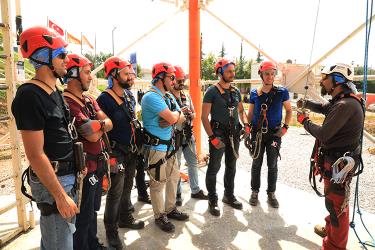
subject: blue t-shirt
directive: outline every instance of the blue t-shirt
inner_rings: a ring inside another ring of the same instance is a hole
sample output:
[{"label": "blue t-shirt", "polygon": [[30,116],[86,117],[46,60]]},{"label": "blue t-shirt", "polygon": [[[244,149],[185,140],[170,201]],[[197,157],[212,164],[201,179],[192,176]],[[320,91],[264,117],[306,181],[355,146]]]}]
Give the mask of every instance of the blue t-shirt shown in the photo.
[{"label": "blue t-shirt", "polygon": [[[160,90],[154,86],[151,88],[157,92],[149,91],[143,96],[141,103],[142,109],[142,115],[143,125],[146,130],[153,135],[158,137],[163,140],[170,140],[172,136],[172,132],[173,126],[170,126],[166,128],[159,127],[159,121],[161,118],[158,114],[169,107],[165,101],[164,96]],[[167,151],[167,145],[162,144],[157,146],[151,146],[151,149],[162,151]],[[181,110],[180,109],[174,97],[170,94],[171,97],[176,105],[177,110]],[[166,98],[168,104],[170,99]]]},{"label": "blue t-shirt", "polygon": [[[97,99],[98,104],[102,110],[108,117],[112,121],[113,125],[113,129],[108,132],[108,136],[111,141],[113,140],[121,144],[126,145],[130,145],[131,135],[131,131],[130,120],[128,116],[124,111],[108,93],[102,92],[100,96]],[[131,104],[134,111],[136,103],[135,99],[131,91],[125,90],[132,100]],[[125,98],[121,97],[120,98],[125,102]]]},{"label": "blue t-shirt", "polygon": [[[273,100],[270,106],[267,111],[268,126],[271,130],[281,125],[282,116],[283,102],[289,100],[289,93],[287,89],[283,87],[278,87],[276,93],[273,98]],[[266,103],[270,94],[262,92],[262,96],[258,96],[257,89],[252,89],[250,93],[250,103],[254,105],[254,112],[252,122],[253,127],[256,128],[258,124],[258,120],[260,115],[261,109],[261,104]]]}]

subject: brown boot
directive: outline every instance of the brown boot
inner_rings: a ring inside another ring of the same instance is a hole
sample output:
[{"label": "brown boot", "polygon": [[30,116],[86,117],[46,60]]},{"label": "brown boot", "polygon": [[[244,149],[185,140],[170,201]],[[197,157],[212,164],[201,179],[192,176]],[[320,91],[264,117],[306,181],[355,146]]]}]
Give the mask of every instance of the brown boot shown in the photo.
[{"label": "brown boot", "polygon": [[268,200],[267,200],[271,207],[276,208],[280,207],[279,206],[279,203],[276,197],[274,192],[269,192],[268,195]]},{"label": "brown boot", "polygon": [[258,192],[256,191],[252,191],[251,198],[250,196],[249,204],[252,206],[257,206],[258,202]]},{"label": "brown boot", "polygon": [[314,232],[321,237],[324,238],[328,235],[327,234],[325,227],[320,225],[316,225],[314,228]]}]

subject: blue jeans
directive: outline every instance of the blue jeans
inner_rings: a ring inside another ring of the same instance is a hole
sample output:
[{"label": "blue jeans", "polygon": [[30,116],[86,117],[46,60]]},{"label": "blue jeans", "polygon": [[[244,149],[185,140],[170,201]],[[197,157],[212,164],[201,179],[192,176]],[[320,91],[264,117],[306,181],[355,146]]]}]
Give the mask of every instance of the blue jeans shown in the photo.
[{"label": "blue jeans", "polygon": [[277,164],[281,142],[281,138],[276,136],[267,136],[261,143],[260,148],[261,146],[259,157],[253,161],[251,171],[251,190],[258,192],[261,184],[261,170],[263,159],[264,152],[266,152],[267,157],[268,175],[267,181],[268,181],[267,193],[271,192],[275,192],[278,172],[278,168]]},{"label": "blue jeans", "polygon": [[102,176],[97,176],[98,182],[92,184],[89,180],[91,178],[96,174],[94,173],[88,173],[83,181],[82,196],[80,211],[77,215],[76,222],[76,231],[73,236],[74,244],[74,249],[80,250],[97,249],[99,245],[99,242],[97,236],[97,211],[100,209],[101,197]]},{"label": "blue jeans", "polygon": [[[59,213],[56,214],[52,214],[48,216],[40,216],[41,244],[41,249],[44,250],[60,249],[68,250],[73,249],[73,234],[75,231],[75,216],[71,222],[67,222]],[[54,199],[48,191],[39,180],[36,176],[30,175],[30,185],[33,196],[37,203],[48,203],[52,205],[55,202]],[[58,176],[58,180],[64,189],[68,194],[72,189],[75,181],[75,175],[67,175],[65,176]]]},{"label": "blue jeans", "polygon": [[[193,194],[197,194],[200,190],[198,178],[198,162],[196,150],[196,145],[194,140],[192,140],[190,145],[185,146],[187,147],[180,147],[176,154],[177,154],[178,166],[180,170],[181,162],[181,158],[183,152],[184,156],[184,157],[188,165],[188,173],[191,192]],[[180,179],[177,186],[177,194],[181,194],[181,179]]]}]

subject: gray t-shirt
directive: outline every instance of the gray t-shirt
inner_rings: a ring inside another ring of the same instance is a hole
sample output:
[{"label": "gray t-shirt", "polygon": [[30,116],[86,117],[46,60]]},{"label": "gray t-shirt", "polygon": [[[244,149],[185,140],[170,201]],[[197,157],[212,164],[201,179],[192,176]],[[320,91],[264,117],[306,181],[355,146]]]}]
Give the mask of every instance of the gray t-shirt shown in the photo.
[{"label": "gray t-shirt", "polygon": [[225,126],[229,126],[229,117],[228,102],[230,106],[232,98],[233,106],[235,107],[234,112],[235,124],[236,126],[239,122],[238,109],[238,105],[241,100],[241,95],[239,89],[233,86],[232,90],[228,89],[224,89],[224,94],[222,95],[217,87],[214,85],[208,88],[205,94],[203,99],[203,103],[212,103],[211,110],[211,120],[214,120],[224,125]]}]

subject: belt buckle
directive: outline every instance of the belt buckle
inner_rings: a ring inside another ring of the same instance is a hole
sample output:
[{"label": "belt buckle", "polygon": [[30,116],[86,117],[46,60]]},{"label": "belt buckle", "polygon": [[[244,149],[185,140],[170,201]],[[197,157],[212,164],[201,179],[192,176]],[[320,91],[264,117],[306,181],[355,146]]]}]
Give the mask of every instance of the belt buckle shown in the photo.
[{"label": "belt buckle", "polygon": [[98,182],[98,179],[96,175],[92,175],[89,179],[90,184],[93,186]]},{"label": "belt buckle", "polygon": [[55,173],[57,173],[59,169],[59,162],[57,161],[50,161]]},{"label": "belt buckle", "polygon": [[160,140],[161,139],[157,138],[155,139],[155,143],[152,144],[155,146],[159,145]]}]

